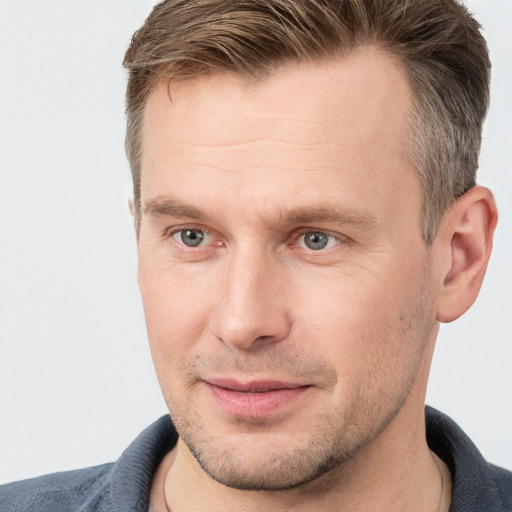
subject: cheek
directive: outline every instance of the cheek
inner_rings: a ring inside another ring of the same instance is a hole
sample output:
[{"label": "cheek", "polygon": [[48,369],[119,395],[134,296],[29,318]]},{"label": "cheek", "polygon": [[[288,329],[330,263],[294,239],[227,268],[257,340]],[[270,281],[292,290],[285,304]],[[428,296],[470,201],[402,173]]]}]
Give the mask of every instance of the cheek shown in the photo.
[{"label": "cheek", "polygon": [[302,313],[297,315],[306,335],[299,338],[314,340],[315,350],[339,366],[340,377],[351,375],[355,377],[362,372],[379,371],[392,377],[393,371],[399,371],[399,363],[409,364],[406,360],[415,359],[428,334],[434,317],[431,311],[429,295],[419,278],[426,270],[402,265],[387,268],[377,267],[363,269],[359,267],[357,271],[332,273],[327,280],[317,276],[316,286],[304,286],[301,291],[302,301]]},{"label": "cheek", "polygon": [[172,376],[178,374],[176,370],[182,366],[192,348],[202,336],[207,325],[211,301],[211,286],[203,279],[188,275],[177,268],[166,267],[156,264],[148,259],[139,258],[139,286],[143,303],[148,337],[156,371],[159,378],[164,375]]},{"label": "cheek", "polygon": [[303,317],[307,317],[307,322],[314,330],[327,330],[330,335],[351,336],[356,337],[382,322],[397,305],[400,300],[394,292],[393,287],[399,289],[400,285],[394,284],[394,280],[389,275],[389,271],[375,265],[371,267],[363,267],[348,263],[343,269],[321,269],[314,272],[304,273],[292,281],[296,288],[295,299],[301,306],[302,313],[296,315],[299,320]]}]

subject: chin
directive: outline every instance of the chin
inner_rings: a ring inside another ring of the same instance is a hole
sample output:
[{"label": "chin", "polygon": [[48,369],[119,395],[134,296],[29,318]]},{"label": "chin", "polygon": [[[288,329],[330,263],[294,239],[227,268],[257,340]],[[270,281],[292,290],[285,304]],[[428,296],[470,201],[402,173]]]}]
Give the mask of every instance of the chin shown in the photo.
[{"label": "chin", "polygon": [[267,432],[230,436],[203,435],[199,441],[194,435],[181,438],[204,472],[217,482],[227,487],[249,491],[277,491],[295,488],[315,481],[339,466],[352,454],[340,448],[340,441],[312,436],[308,441],[303,433],[285,434],[276,435]]}]

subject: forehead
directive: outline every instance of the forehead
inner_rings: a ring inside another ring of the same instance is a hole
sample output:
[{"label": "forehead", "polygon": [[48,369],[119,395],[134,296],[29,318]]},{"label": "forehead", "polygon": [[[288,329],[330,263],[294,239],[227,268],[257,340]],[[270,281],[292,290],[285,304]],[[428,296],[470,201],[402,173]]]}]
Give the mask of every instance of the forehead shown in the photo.
[{"label": "forehead", "polygon": [[[142,203],[156,196],[179,193],[197,201],[204,201],[207,193],[216,194],[221,205],[231,191],[246,206],[260,200],[275,198],[274,206],[285,198],[304,196],[305,186],[311,201],[337,190],[337,201],[357,203],[379,195],[403,182],[402,169],[412,174],[401,148],[410,102],[409,85],[399,63],[388,55],[372,48],[364,48],[337,60],[283,66],[261,83],[247,83],[231,75],[214,75],[158,86],[148,98],[143,125],[141,180]],[[264,192],[265,198],[255,196]]]},{"label": "forehead", "polygon": [[[393,55],[372,47],[362,47],[347,55],[336,59],[307,63],[286,63],[265,79],[256,81],[231,74],[216,74],[168,83],[160,83],[151,93],[146,105],[143,126],[143,143],[155,135],[154,130],[162,127],[172,121],[178,139],[190,138],[214,144],[232,140],[240,122],[255,129],[265,121],[272,121],[272,133],[292,129],[291,135],[306,136],[310,141],[313,130],[301,130],[301,125],[315,123],[317,139],[326,142],[333,138],[339,143],[337,127],[342,127],[348,123],[364,132],[371,126],[377,130],[384,119],[392,121],[387,127],[390,139],[404,127],[404,115],[409,107],[410,99],[410,89],[405,75],[399,62]],[[218,121],[230,121],[222,130],[214,129]]]}]

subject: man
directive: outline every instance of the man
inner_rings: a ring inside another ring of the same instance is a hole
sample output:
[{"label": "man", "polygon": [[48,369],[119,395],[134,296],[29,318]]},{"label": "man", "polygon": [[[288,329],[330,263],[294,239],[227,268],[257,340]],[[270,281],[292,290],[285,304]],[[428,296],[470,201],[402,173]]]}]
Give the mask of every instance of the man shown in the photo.
[{"label": "man", "polygon": [[478,26],[461,5],[449,0],[402,1],[287,1],[281,0],[180,2],[175,0],[158,5],[133,40],[124,60],[130,74],[127,93],[127,150],[134,178],[133,213],[138,244],[140,285],[155,368],[174,426],[166,416],[143,433],[115,464],[12,484],[0,490],[1,510],[357,510],[472,511],[512,509],[512,474],[486,463],[464,433],[444,415],[424,407],[428,374],[439,323],[455,320],[472,305],[480,289],[490,253],[497,215],[491,191],[474,183],[481,129],[488,102],[489,61]]}]

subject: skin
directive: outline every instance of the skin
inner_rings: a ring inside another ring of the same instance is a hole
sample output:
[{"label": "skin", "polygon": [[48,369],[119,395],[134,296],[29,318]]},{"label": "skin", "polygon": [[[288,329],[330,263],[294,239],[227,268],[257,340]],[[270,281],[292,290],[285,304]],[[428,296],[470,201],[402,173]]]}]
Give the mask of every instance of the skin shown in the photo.
[{"label": "skin", "polygon": [[[448,510],[451,481],[446,466],[432,457],[425,440],[423,408],[429,369],[439,323],[457,318],[476,298],[490,250],[496,214],[490,191],[476,186],[446,213],[432,247],[425,246],[420,229],[421,186],[400,146],[410,105],[410,90],[403,71],[394,60],[369,47],[335,62],[286,65],[260,84],[248,84],[233,76],[215,75],[172,84],[170,91],[163,84],[150,94],[145,113],[141,188],[142,218],[138,242],[139,279],[151,349],[160,386],[180,436],[177,447],[165,459],[155,479],[151,496],[152,510],[314,510],[393,510]],[[302,385],[301,393],[270,412],[255,407],[254,414],[240,415],[225,410],[215,398],[210,382],[224,377],[245,385],[265,379]],[[323,233],[329,244],[317,251],[307,247],[305,233]],[[184,229],[204,237],[200,245],[191,248],[182,241]]]}]

